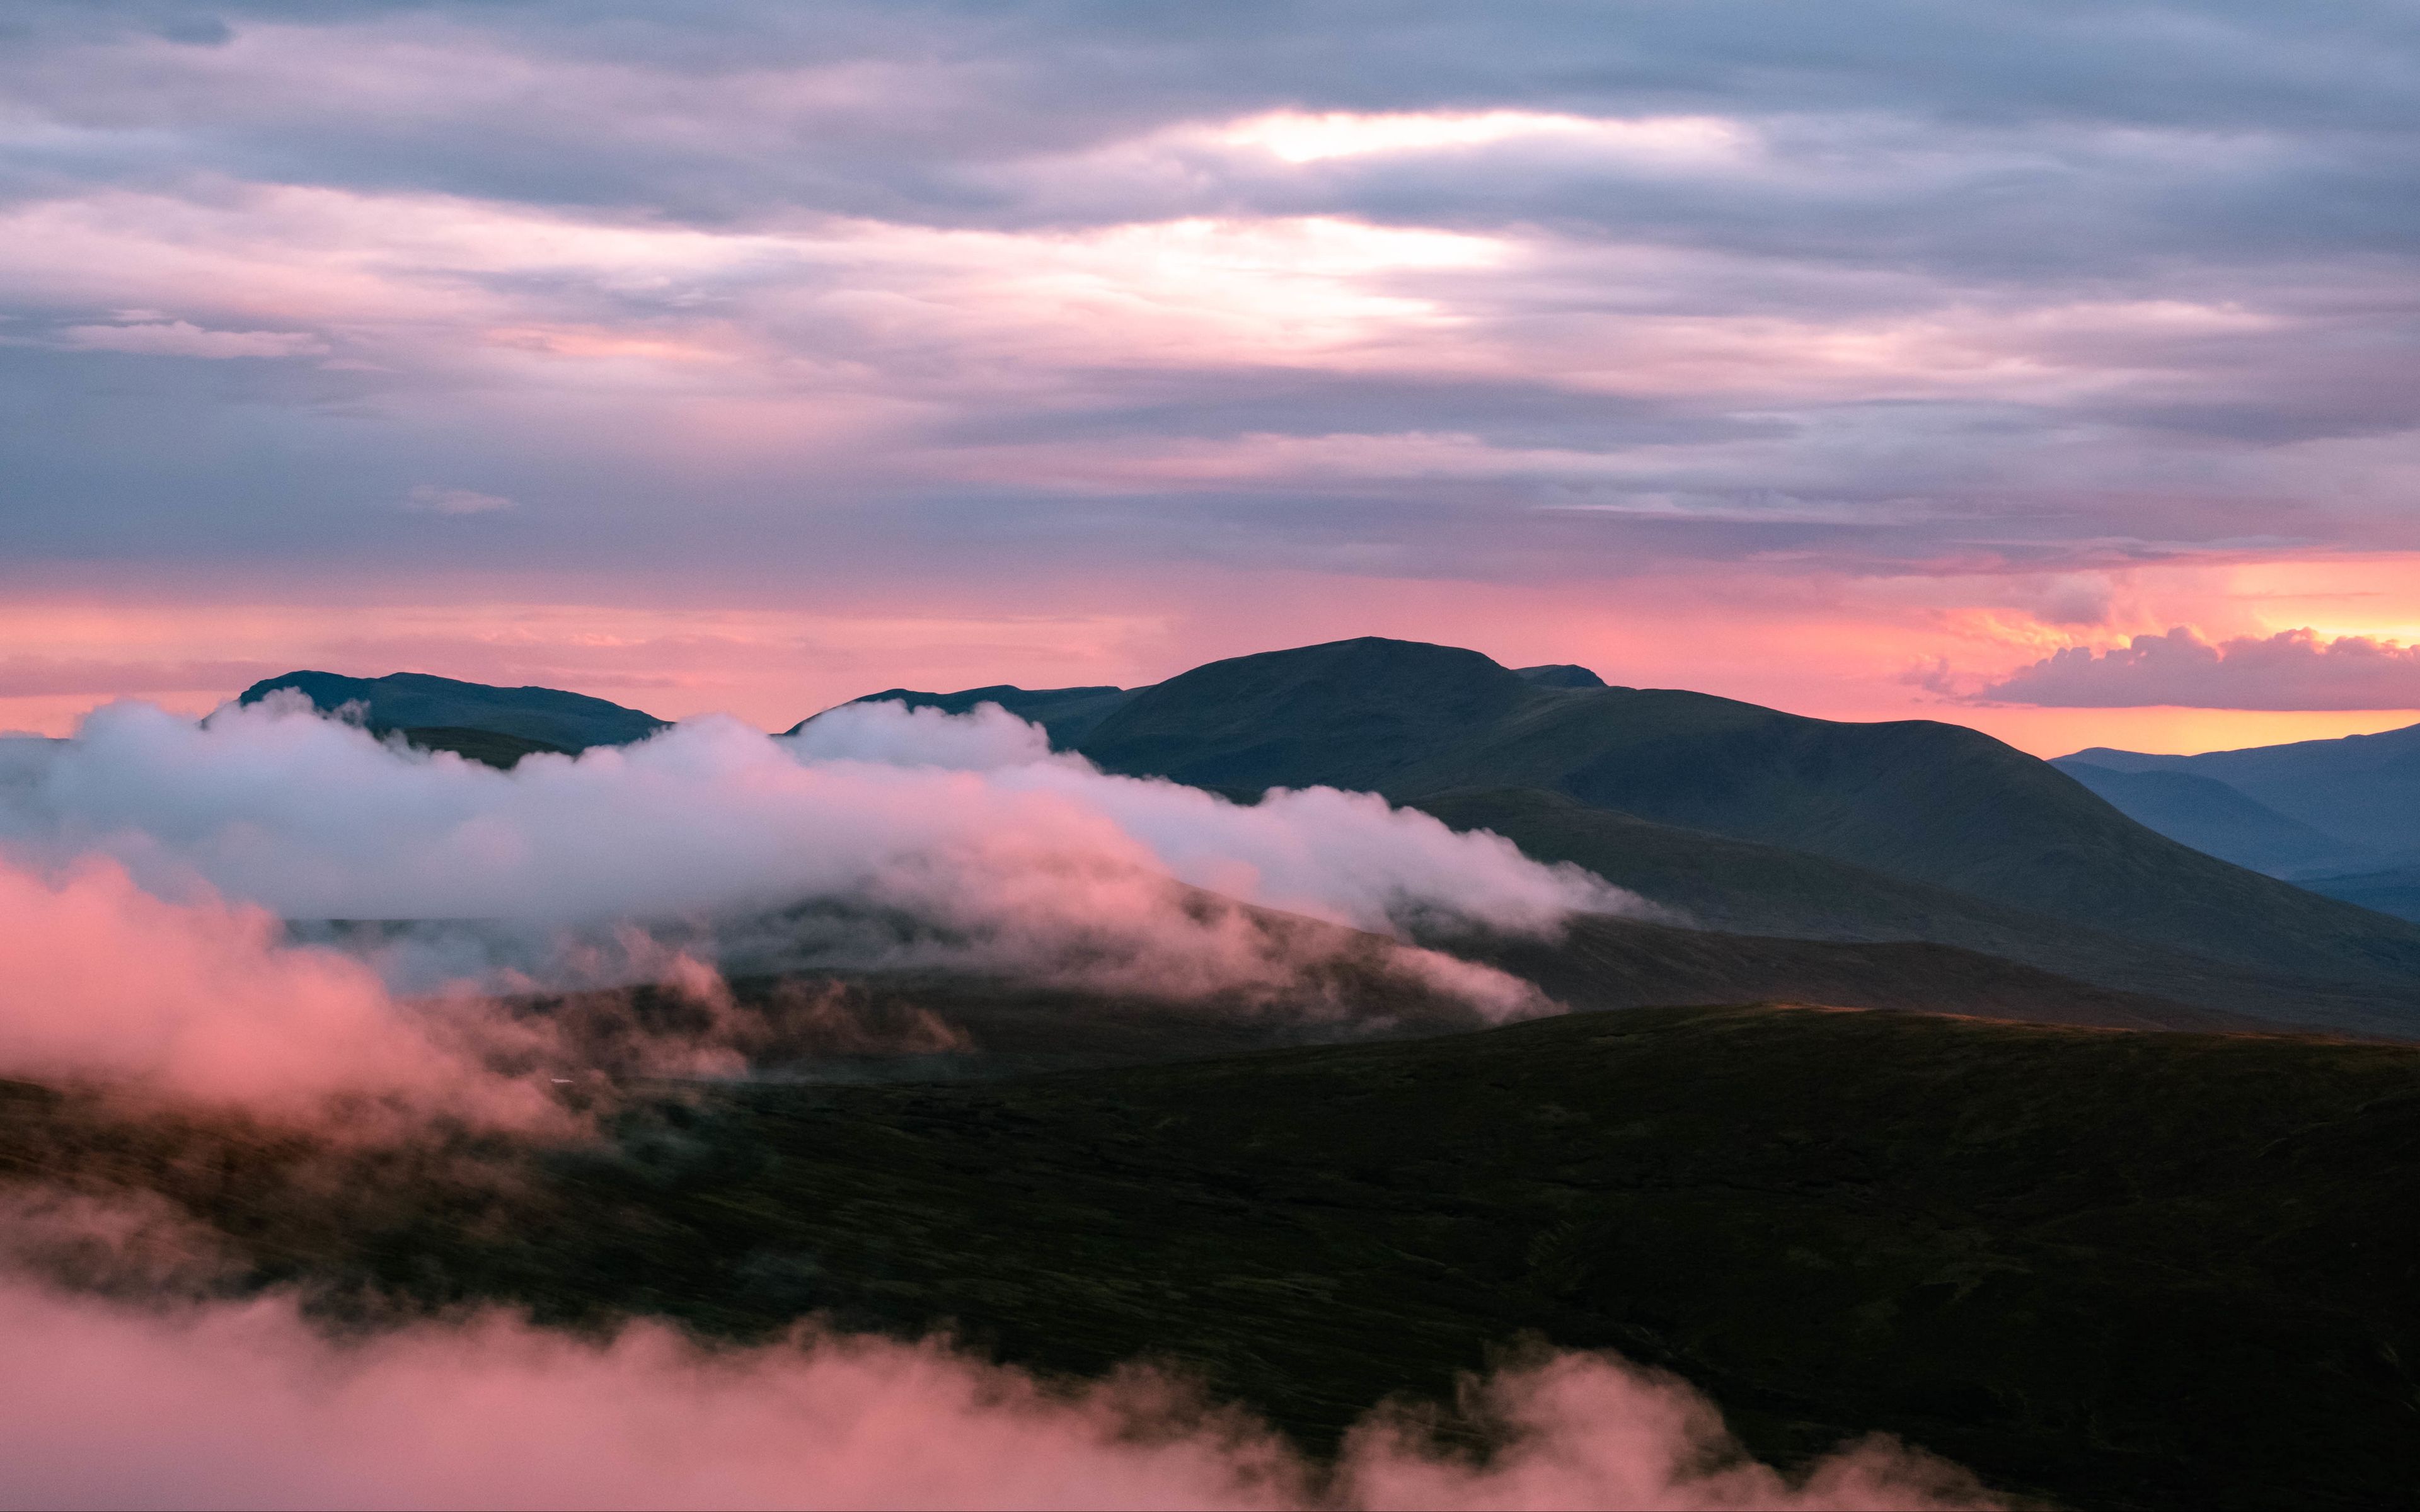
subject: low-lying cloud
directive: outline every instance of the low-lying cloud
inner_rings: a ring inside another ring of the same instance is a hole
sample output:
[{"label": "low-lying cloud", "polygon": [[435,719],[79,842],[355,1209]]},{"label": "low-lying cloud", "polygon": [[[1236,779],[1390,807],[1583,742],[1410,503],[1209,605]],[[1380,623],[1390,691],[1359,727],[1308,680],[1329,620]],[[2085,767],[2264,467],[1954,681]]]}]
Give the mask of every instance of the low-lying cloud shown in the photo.
[{"label": "low-lying cloud", "polygon": [[1971,696],[1973,702],[2065,707],[2174,706],[2271,711],[2385,710],[2420,708],[2420,648],[2355,635],[2324,640],[2308,627],[2264,638],[2239,637],[2213,643],[2181,625],[2160,636],[2135,636],[2127,646],[2097,652],[2088,647],[2068,647]]},{"label": "low-lying cloud", "polygon": [[1512,932],[1545,933],[1575,910],[1638,911],[1641,902],[1575,868],[1540,866],[1495,835],[1462,833],[1372,795],[1312,788],[1244,806],[1171,782],[1104,775],[1076,757],[1051,755],[1040,731],[993,708],[959,717],[883,703],[833,710],[787,741],[720,717],[690,721],[634,746],[526,759],[511,773],[381,743],[361,729],[313,716],[298,701],[221,710],[203,725],[143,703],[117,703],[93,713],[76,740],[48,747],[40,770],[0,794],[0,834],[49,855],[110,854],[164,897],[198,883],[291,918],[589,919],[760,908],[818,898],[857,898],[962,916],[982,886],[1085,887],[1100,877],[1147,873],[1354,928],[1385,930],[1441,918]]},{"label": "low-lying cloud", "polygon": [[332,1099],[350,1096],[520,1125],[544,1120],[551,1107],[532,1084],[492,1074],[435,1013],[399,1005],[369,966],[334,951],[283,948],[279,921],[266,911],[206,897],[175,903],[146,894],[113,860],[90,856],[51,877],[0,862],[0,1075],[53,1082],[101,1081],[184,1101],[240,1104],[271,1114],[315,1115]]},{"label": "low-lying cloud", "polygon": [[[1377,933],[1445,925],[1545,933],[1576,910],[1646,906],[1583,872],[1534,864],[1497,836],[1465,834],[1367,795],[1281,791],[1250,807],[1164,781],[1113,777],[1049,749],[1041,732],[993,708],[959,717],[888,704],[842,708],[779,740],[720,718],[683,725],[630,748],[526,759],[511,773],[386,742],[289,700],[191,720],[136,702],[99,710],[71,742],[0,742],[0,1075],[121,1083],[184,1099],[295,1114],[349,1096],[512,1123],[546,1118],[552,1086],[631,1073],[736,1074],[758,1053],[966,1048],[950,1026],[905,1007],[876,1025],[851,1004],[805,989],[737,1004],[717,970],[737,956],[757,972],[879,969],[976,971],[1052,986],[1326,1013],[1357,984],[1501,1020],[1553,1006],[1517,978]],[[653,1020],[604,990],[659,983]],[[494,995],[569,991],[539,1013]]]},{"label": "low-lying cloud", "polygon": [[1880,1439],[1849,1447],[1792,1480],[1744,1457],[1709,1403],[1681,1383],[1596,1354],[1544,1356],[1469,1386],[1471,1415],[1501,1427],[1504,1445],[1483,1465],[1440,1446],[1417,1414],[1379,1412],[1351,1431],[1333,1468],[1310,1463],[1264,1424],[1153,1372],[1128,1369],[1093,1385],[1056,1387],[928,1343],[805,1334],[771,1347],[707,1349],[649,1322],[600,1342],[543,1331],[497,1313],[336,1342],[312,1330],[286,1300],[140,1309],[0,1280],[0,1396],[16,1405],[0,1420],[1,1504],[28,1506],[474,1507],[1939,1507],[1995,1504],[1962,1472]]}]

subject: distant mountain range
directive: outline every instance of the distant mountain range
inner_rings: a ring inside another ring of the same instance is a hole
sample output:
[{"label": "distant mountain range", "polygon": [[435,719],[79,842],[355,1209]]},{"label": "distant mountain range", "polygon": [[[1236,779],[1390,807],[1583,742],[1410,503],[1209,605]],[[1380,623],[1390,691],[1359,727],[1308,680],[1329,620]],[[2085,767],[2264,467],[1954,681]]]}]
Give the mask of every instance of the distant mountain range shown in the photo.
[{"label": "distant mountain range", "polygon": [[[1837,946],[1830,976],[1885,969],[1849,947],[1921,941],[2072,979],[2081,992],[2285,1024],[2420,1037],[2420,927],[2224,860],[2149,826],[2086,780],[1966,728],[1927,721],[1854,724],[1814,719],[1693,692],[1613,687],[1576,666],[1508,669],[1473,651],[1368,638],[1217,661],[1149,687],[891,689],[868,697],[962,712],[989,702],[1043,725],[1055,744],[1123,774],[1163,776],[1250,801],[1268,787],[1325,784],[1376,792],[1466,828],[1493,828],[1541,859],[1575,861],[1735,938],[1730,960],[1772,959],[1771,937]],[[567,748],[636,738],[660,723],[635,710],[544,689],[497,689],[431,678],[344,679],[301,673],[248,691],[299,685],[324,709],[359,698],[375,726],[492,732]],[[1614,933],[1591,944],[1597,973],[1640,971],[1676,1002],[1733,1000],[1719,963],[1662,935]],[[2171,808],[2219,815],[2267,839],[2269,857],[2329,854],[2319,826],[2242,793],[2211,796],[2189,782]],[[2136,773],[2087,761],[2085,777],[2120,790]]]},{"label": "distant mountain range", "polygon": [[2181,756],[2092,748],[2052,763],[2149,827],[2239,865],[2289,879],[2309,889],[2411,919],[2420,919],[2420,724],[2386,733]]}]

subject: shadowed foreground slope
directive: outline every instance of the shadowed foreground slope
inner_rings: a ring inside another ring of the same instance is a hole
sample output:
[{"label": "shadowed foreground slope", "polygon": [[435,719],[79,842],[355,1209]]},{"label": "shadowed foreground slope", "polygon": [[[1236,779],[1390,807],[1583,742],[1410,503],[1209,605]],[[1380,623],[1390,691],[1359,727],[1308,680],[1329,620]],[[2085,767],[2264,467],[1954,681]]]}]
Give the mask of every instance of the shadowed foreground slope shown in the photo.
[{"label": "shadowed foreground slope", "polygon": [[[230,1235],[257,1277],[436,1304],[503,1297],[561,1320],[638,1311],[743,1335],[817,1312],[846,1327],[916,1332],[952,1324],[973,1345],[1041,1368],[1091,1373],[1143,1353],[1182,1362],[1315,1444],[1389,1393],[1435,1395],[1517,1337],[1612,1350],[1674,1369],[1715,1396],[1761,1454],[1801,1456],[1877,1427],[1962,1461],[1999,1485],[2091,1505],[2409,1505],[2420,1482],[2412,1361],[2420,1357],[2420,1050],[2322,1041],[2043,1028],[1915,1015],[1759,1008],[1585,1014],[1474,1034],[974,1084],[731,1088],[629,1113],[610,1148],[535,1156],[482,1187],[465,1159],[320,1155],[239,1130],[116,1123],[91,1105],[23,1088],[0,1101],[0,1160],[14,1176],[156,1188]],[[331,1180],[327,1160],[383,1159],[378,1174]]]}]

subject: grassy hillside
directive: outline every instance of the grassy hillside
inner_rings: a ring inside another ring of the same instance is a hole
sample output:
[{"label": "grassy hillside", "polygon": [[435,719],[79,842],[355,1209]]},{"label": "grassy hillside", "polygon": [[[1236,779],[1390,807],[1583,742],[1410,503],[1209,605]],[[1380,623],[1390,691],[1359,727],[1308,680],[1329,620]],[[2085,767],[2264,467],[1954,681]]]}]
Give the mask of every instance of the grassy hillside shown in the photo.
[{"label": "grassy hillside", "polygon": [[1539,688],[1474,652],[1366,639],[1215,663],[1138,692],[1079,744],[1106,766],[1218,786],[1324,783],[1373,789],[1404,803],[1467,788],[1533,787],[1656,823],[1795,851],[2252,972],[2346,984],[2391,1004],[2387,1016],[2420,1022],[2420,929],[2219,861],[2142,827],[2056,769],[1971,729],[1925,721],[1838,724],[1685,691]]},{"label": "grassy hillside", "polygon": [[1928,942],[1843,943],[1714,933],[1595,916],[1574,920],[1561,938],[1552,942],[1507,941],[1464,945],[1464,953],[1519,974],[1572,1008],[1592,1010],[1779,999],[1860,1009],[1945,1012],[2049,1025],[2150,1029],[2250,1030],[2266,1026],[2257,1017],[2241,1017],[2147,994],[2112,991],[1996,956]]},{"label": "grassy hillside", "polygon": [[747,1335],[815,1312],[847,1326],[915,1333],[948,1323],[976,1348],[1047,1370],[1092,1373],[1142,1353],[1180,1362],[1315,1445],[1386,1395],[1435,1395],[1518,1337],[1615,1350],[1676,1370],[1716,1396],[1760,1453],[1792,1458],[1878,1427],[1965,1462],[1997,1484],[2090,1507],[2410,1505],[2420,1484],[2412,1363],[2420,1354],[2420,1050],[2324,1041],[2052,1029],[1909,1015],[1754,1008],[1579,1015],[1476,1034],[979,1084],[733,1088],[629,1111],[608,1147],[565,1152],[322,1150],[237,1126],[138,1119],[30,1087],[0,1095],[0,1173],[102,1190],[151,1189],[220,1227],[259,1282],[310,1282],[339,1314],[504,1298],[559,1320],[638,1311]]},{"label": "grassy hillside", "polygon": [[[2394,982],[2367,985],[2317,982],[2287,973],[2250,970],[2203,955],[2153,946],[2047,914],[1994,903],[1953,889],[1903,880],[1806,853],[1647,821],[1542,790],[1464,790],[1421,797],[1419,807],[1461,829],[1492,829],[1543,860],[1572,862],[1683,911],[1691,921],[1736,934],[1833,941],[1927,941],[1997,957],[2124,995],[2142,995],[2278,1025],[2319,1026],[2399,1037],[2414,1034],[2409,990]],[[1792,996],[1785,983],[1729,996]],[[1865,996],[1835,996],[1824,1000],[1898,1007]],[[1838,982],[1843,958],[1823,968],[1825,981]],[[1661,1001],[1720,1001],[1688,993]],[[2057,1013],[2051,1022],[2081,1022]],[[1935,1005],[1976,1011],[1945,1000]]]}]

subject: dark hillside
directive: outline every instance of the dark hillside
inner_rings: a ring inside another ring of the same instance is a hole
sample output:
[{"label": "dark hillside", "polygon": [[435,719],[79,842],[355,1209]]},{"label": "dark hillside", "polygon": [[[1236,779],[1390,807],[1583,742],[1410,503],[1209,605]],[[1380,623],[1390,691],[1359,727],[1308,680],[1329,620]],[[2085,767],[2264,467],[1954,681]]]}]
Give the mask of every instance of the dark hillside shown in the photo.
[{"label": "dark hillside", "polygon": [[2420,850],[2420,724],[2394,731],[2191,755],[2157,755],[2096,748],[2059,759],[2060,764],[2082,762],[2124,772],[2166,771],[2192,774],[2222,781],[2273,810],[2346,841],[2384,851]]},{"label": "dark hillside", "polygon": [[2300,887],[2396,917],[2420,921],[2420,866],[2406,866],[2341,873],[2301,879]]},{"label": "dark hillside", "polygon": [[2270,1025],[2145,994],[2111,991],[1993,955],[1926,942],[1855,943],[1790,939],[1692,930],[1600,916],[1575,918],[1562,937],[1552,942],[1510,941],[1466,947],[1463,953],[1521,975],[1572,1008],[1586,1011],[1779,999],[1869,1010],[1943,1012],[2045,1025],[2133,1029],[2257,1031]]},{"label": "dark hillside", "polygon": [[[1680,910],[1729,948],[1742,935],[1834,942],[1930,942],[1962,949],[1943,953],[1944,962],[1974,951],[2129,995],[2140,995],[2276,1025],[2320,1025],[2399,1037],[2415,1033],[2408,1002],[2391,989],[2324,986],[2290,977],[2255,972],[1931,885],[1909,882],[1810,854],[1655,823],[1536,789],[1455,791],[1422,798],[1419,806],[1458,828],[1492,830],[1544,861],[1568,861]],[[1893,1007],[1887,981],[1876,979],[1863,993],[1829,996],[1809,987],[1797,995],[1858,1006]],[[1816,980],[1838,983],[1855,957],[1844,954],[1824,964],[1803,963]],[[1731,993],[1730,997],[1792,996],[1776,978],[1775,985]],[[1714,1001],[1675,982],[1661,1002]],[[1938,997],[1931,1006],[1963,1013],[1982,1010]],[[2045,1022],[2139,1022],[2073,1018],[2055,1012]],[[1880,956],[1865,959],[1863,969],[1882,969]],[[1572,1001],[1598,1006],[1583,994]]]},{"label": "dark hillside", "polygon": [[1141,690],[1079,742],[1081,751],[1110,770],[1169,777],[1182,782],[1213,788],[1328,785],[1393,794],[1403,774],[1455,751],[1533,702],[1588,696],[1575,691],[1540,688],[1476,652],[1367,638],[1211,663]]},{"label": "dark hillside", "polygon": [[451,752],[503,770],[512,769],[523,756],[541,753],[571,754],[561,747],[482,729],[442,727],[409,727],[398,732],[409,745],[422,749]]},{"label": "dark hillside", "polygon": [[507,735],[553,748],[575,751],[594,746],[628,744],[665,727],[665,720],[606,701],[558,689],[532,687],[509,688],[414,673],[396,673],[368,680],[307,670],[261,681],[243,691],[239,702],[248,705],[283,687],[303,692],[319,711],[332,713],[353,702],[366,705],[366,723],[376,732],[419,728],[468,729]]},{"label": "dark hillside", "polygon": [[[1133,691],[1107,686],[1047,689],[1025,689],[1005,684],[944,694],[894,688],[852,701],[856,702],[899,702],[912,708],[934,707],[951,715],[967,714],[982,703],[997,703],[1009,713],[1044,727],[1056,749],[1071,748],[1098,724],[1133,696]],[[810,721],[802,719],[784,733],[795,734]]]},{"label": "dark hillside", "polygon": [[1140,692],[1080,744],[1105,767],[1225,787],[1327,783],[1376,790],[1402,803],[1466,788],[1537,787],[1657,823],[1796,851],[2256,972],[2354,986],[2420,1011],[2420,928],[2234,867],[2143,828],[2057,769],[1970,729],[1927,721],[1854,724],[1807,718],[1707,695],[1669,690],[1539,688],[1472,651],[1365,639],[1214,663]]},{"label": "dark hillside", "polygon": [[2288,817],[2218,779],[2185,770],[2118,771],[2067,757],[2052,764],[2143,825],[2206,854],[2272,875],[2292,876],[2317,870],[2349,870],[2378,854]]},{"label": "dark hillside", "polygon": [[1141,1354],[1179,1362],[1315,1446],[1388,1395],[1437,1396],[1516,1337],[1623,1351],[1708,1390],[1759,1454],[1793,1459],[1877,1428],[1961,1461],[2001,1487],[2077,1506],[2364,1508],[2420,1502],[2412,1367],[2420,1347],[2420,1050],[2287,1039],[2052,1029],[1912,1015],[1753,1008],[1589,1014],[1466,1035],[966,1085],[725,1087],[626,1114],[608,1146],[500,1161],[277,1140],[241,1127],[160,1120],[24,1086],[0,1087],[0,1179],[154,1191],[223,1234],[252,1283],[315,1287],[339,1315],[500,1299],[551,1320],[668,1314],[709,1332],[761,1335],[804,1316],[915,1335],[948,1323],[971,1346],[1042,1369],[1094,1374]]}]

